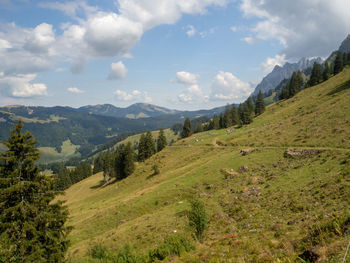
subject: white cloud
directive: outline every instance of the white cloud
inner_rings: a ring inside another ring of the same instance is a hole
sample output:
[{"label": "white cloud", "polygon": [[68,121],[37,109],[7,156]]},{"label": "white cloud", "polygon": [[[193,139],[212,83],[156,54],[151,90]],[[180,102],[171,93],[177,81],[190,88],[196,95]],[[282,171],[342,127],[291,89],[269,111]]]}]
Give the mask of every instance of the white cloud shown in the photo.
[{"label": "white cloud", "polygon": [[187,29],[186,33],[188,37],[192,37],[196,34],[196,30],[194,26],[193,25],[189,25],[186,27]]},{"label": "white cloud", "polygon": [[178,95],[178,98],[180,102],[187,103],[192,102],[192,98],[191,96],[187,94],[182,93]]},{"label": "white cloud", "polygon": [[243,38],[240,40],[244,41],[249,44],[253,44],[257,42],[257,40],[255,38],[251,37],[247,37]]},{"label": "white cloud", "polygon": [[286,62],[286,58],[285,54],[280,55],[278,54],[273,58],[268,57],[265,62],[262,63],[261,66],[264,73],[269,73],[273,70],[276,65],[281,66],[283,66]]},{"label": "white cloud", "polygon": [[0,89],[4,91],[13,97],[20,97],[24,98],[47,95],[47,88],[45,84],[41,83],[31,83],[36,78],[36,74],[22,74],[12,75],[6,76],[3,72],[0,76]]},{"label": "white cloud", "polygon": [[150,96],[149,96],[147,92],[140,92],[142,91],[135,90],[130,93],[128,93],[119,89],[114,92],[115,97],[116,96],[117,101],[140,101],[148,103],[152,102],[152,100]]},{"label": "white cloud", "polygon": [[232,32],[237,32],[238,31],[238,27],[236,26],[231,26],[230,29]]},{"label": "white cloud", "polygon": [[125,78],[125,77],[127,73],[127,69],[125,65],[124,65],[122,61],[120,61],[116,63],[112,63],[110,68],[110,72],[108,78],[108,79],[112,80],[115,79],[120,79]]},{"label": "white cloud", "polygon": [[211,86],[211,97],[210,95],[211,100],[221,100],[229,102],[233,102],[237,103],[242,101],[248,97],[252,93],[253,89],[249,83],[242,81],[232,74],[232,73],[220,71],[215,77],[213,82]]},{"label": "white cloud", "polygon": [[182,84],[189,84],[187,85],[197,84],[199,77],[199,75],[183,71],[176,73],[177,81]]},{"label": "white cloud", "polygon": [[33,28],[26,28],[17,26],[13,23],[0,25],[0,70],[8,74],[21,74],[36,73],[43,71],[53,70],[58,62],[71,62],[70,68],[73,73],[81,73],[90,59],[109,57],[130,57],[130,51],[141,38],[145,31],[163,24],[175,24],[183,14],[205,14],[209,6],[222,6],[226,5],[226,0],[118,0],[118,10],[114,12],[101,11],[98,7],[90,6],[86,0],[77,0],[75,1],[52,1],[39,3],[39,7],[59,10],[74,20],[61,24],[61,33],[57,35],[52,25],[43,23]]},{"label": "white cloud", "polygon": [[350,31],[350,22],[349,18],[350,2],[347,0],[337,0],[333,1],[325,0],[297,0],[293,1],[285,0],[278,1],[272,0],[242,0],[241,7],[242,12],[247,18],[254,17],[258,18],[258,21],[250,32],[254,33],[254,37],[263,40],[273,39],[279,41],[284,47],[281,53],[286,54],[286,59],[319,56],[328,56],[330,52],[337,49],[342,41]]},{"label": "white cloud", "polygon": [[50,25],[46,23],[42,23],[33,29],[30,33],[26,40],[26,42],[23,47],[33,53],[44,53],[48,52],[51,46],[55,41],[55,34],[53,30],[52,25]]},{"label": "white cloud", "polygon": [[81,90],[76,87],[71,87],[67,89],[68,92],[76,94],[81,94],[85,92],[86,91]]}]

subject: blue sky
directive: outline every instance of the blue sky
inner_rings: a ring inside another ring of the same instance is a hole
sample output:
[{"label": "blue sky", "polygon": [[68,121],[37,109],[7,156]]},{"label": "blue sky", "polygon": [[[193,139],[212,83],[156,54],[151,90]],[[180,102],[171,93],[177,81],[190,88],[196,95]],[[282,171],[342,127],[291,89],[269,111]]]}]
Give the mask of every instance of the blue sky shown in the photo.
[{"label": "blue sky", "polygon": [[50,106],[63,105],[76,107],[84,105],[109,103],[122,107],[138,102],[146,102],[170,108],[191,110],[221,106],[227,103],[239,103],[246,99],[261,79],[277,65],[282,65],[287,61],[295,61],[303,57],[326,56],[337,47],[350,31],[350,3],[346,0],[336,0],[331,4],[326,0],[297,0],[292,2],[288,0],[127,0],[100,0],[54,1],[0,0],[0,105],[17,104]]}]

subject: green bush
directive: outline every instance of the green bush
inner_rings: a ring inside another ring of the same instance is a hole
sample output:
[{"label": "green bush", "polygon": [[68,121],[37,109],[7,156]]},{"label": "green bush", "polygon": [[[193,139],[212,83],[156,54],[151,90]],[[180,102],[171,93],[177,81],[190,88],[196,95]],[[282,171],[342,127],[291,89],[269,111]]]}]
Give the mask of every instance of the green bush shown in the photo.
[{"label": "green bush", "polygon": [[146,257],[138,255],[138,253],[128,245],[125,245],[124,247],[120,249],[117,255],[114,259],[113,262],[118,263],[143,263],[148,261]]},{"label": "green bush", "polygon": [[100,244],[95,244],[88,250],[88,254],[93,258],[96,259],[100,259],[100,260],[104,259],[108,259],[109,257],[109,253],[107,249],[104,245]]},{"label": "green bush", "polygon": [[199,200],[195,199],[190,201],[191,205],[191,211],[190,211],[188,216],[189,220],[189,226],[194,230],[195,234],[199,241],[203,241],[203,235],[204,231],[208,228],[208,218],[204,204]]},{"label": "green bush", "polygon": [[168,257],[171,256],[175,255],[180,256],[182,253],[187,252],[194,249],[193,245],[189,239],[183,236],[177,234],[175,235],[169,236],[165,238],[163,243],[159,245],[156,249],[150,251],[149,254],[150,261],[152,262],[156,260],[163,260]]}]

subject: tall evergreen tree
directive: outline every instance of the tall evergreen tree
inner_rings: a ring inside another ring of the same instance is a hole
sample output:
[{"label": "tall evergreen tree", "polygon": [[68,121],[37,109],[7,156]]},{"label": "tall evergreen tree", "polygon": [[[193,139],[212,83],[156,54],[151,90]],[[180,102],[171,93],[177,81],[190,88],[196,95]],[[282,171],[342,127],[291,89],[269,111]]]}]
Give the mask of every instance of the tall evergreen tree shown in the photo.
[{"label": "tall evergreen tree", "polygon": [[323,78],[322,69],[321,65],[319,63],[315,62],[313,66],[310,78],[309,83],[310,86],[314,86],[322,82]]},{"label": "tall evergreen tree", "polygon": [[250,113],[251,114],[249,115],[254,114],[255,110],[255,107],[253,101],[251,97],[249,97],[246,102],[245,104],[246,104]]},{"label": "tall evergreen tree", "polygon": [[181,133],[182,138],[185,138],[190,136],[191,134],[192,136],[192,128],[191,123],[189,118],[186,118],[183,126],[182,135]]},{"label": "tall evergreen tree", "polygon": [[155,141],[151,132],[149,130],[146,134],[145,139],[146,137],[146,154],[147,152],[146,158],[148,158],[155,154],[156,152],[156,146]]},{"label": "tall evergreen tree", "polygon": [[196,130],[197,133],[202,132],[203,132],[204,128],[203,129],[203,125],[200,121],[200,123],[198,123]]},{"label": "tall evergreen tree", "polygon": [[232,113],[232,123],[233,125],[237,125],[241,122],[240,121],[237,108],[233,103],[231,111]]},{"label": "tall evergreen tree", "polygon": [[167,144],[167,140],[165,136],[164,131],[165,130],[161,129],[160,130],[157,142],[157,150],[158,152],[165,148]]},{"label": "tall evergreen tree", "polygon": [[212,130],[213,129],[220,129],[220,121],[218,116],[216,115],[214,115],[212,120],[213,126]]},{"label": "tall evergreen tree", "polygon": [[242,105],[241,114],[241,120],[242,124],[250,124],[252,121],[251,113],[249,107],[247,103],[243,103]]},{"label": "tall evergreen tree", "polygon": [[135,169],[134,158],[134,152],[132,147],[131,142],[130,142],[125,145],[123,144],[120,149],[120,150],[116,152],[115,159],[115,171],[116,179],[119,180],[123,179],[127,177],[132,174]]},{"label": "tall evergreen tree", "polygon": [[141,134],[139,141],[138,148],[138,161],[142,161],[141,162],[147,159],[146,146],[147,148],[146,143],[146,139],[145,134]]},{"label": "tall evergreen tree", "polygon": [[325,81],[329,79],[330,77],[330,70],[328,62],[326,62],[324,66],[323,75],[323,80]]},{"label": "tall evergreen tree", "polygon": [[3,143],[8,150],[2,153],[0,159],[0,248],[2,252],[2,262],[64,262],[64,256],[69,244],[67,238],[70,228],[64,226],[68,216],[68,211],[60,201],[52,201],[60,192],[55,190],[56,186],[53,178],[40,174],[39,169],[35,162],[39,160],[39,152],[35,147],[35,142],[32,135],[28,132],[22,133],[23,124],[20,120],[11,131],[10,136],[7,141]]},{"label": "tall evergreen tree", "polygon": [[255,105],[255,115],[257,116],[261,114],[265,111],[265,107],[264,98],[262,93],[261,90],[260,90],[258,94],[257,99]]},{"label": "tall evergreen tree", "polygon": [[224,114],[222,113],[220,113],[219,118],[219,126],[220,128],[224,128],[225,127],[224,124]]},{"label": "tall evergreen tree", "polygon": [[224,121],[224,127],[227,128],[232,126],[232,113],[231,109],[229,105],[227,105],[224,113],[224,118],[223,123]]},{"label": "tall evergreen tree", "polygon": [[343,70],[343,58],[341,52],[339,52],[341,51],[337,52],[336,58],[334,64],[334,75],[338,74],[339,73]]}]

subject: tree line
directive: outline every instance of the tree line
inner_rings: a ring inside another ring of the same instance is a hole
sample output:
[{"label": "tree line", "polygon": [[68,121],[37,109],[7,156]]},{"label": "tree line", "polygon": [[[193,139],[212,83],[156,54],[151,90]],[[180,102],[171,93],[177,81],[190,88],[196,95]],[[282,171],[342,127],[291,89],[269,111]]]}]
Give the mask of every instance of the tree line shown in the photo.
[{"label": "tree line", "polygon": [[57,180],[56,184],[57,190],[58,190],[62,191],[67,189],[72,185],[81,181],[91,176],[92,172],[91,165],[87,163],[86,164],[82,164],[75,167],[76,168],[70,169],[65,167],[60,169],[57,175]]},{"label": "tree line", "polygon": [[240,126],[250,124],[253,120],[253,118],[260,115],[265,111],[264,97],[260,90],[257,97],[249,97],[244,103],[240,103],[238,107],[234,104],[231,106],[227,105],[224,112],[219,115],[214,115],[209,121],[196,123],[196,126],[193,125],[194,121],[191,122],[189,118],[186,118],[182,127],[181,137],[184,138],[188,137],[194,133],[203,132],[201,131],[213,130],[232,127],[233,126]]},{"label": "tree line", "polygon": [[103,172],[104,178],[107,183],[111,178],[115,178],[117,180],[121,180],[127,177],[132,174],[135,168],[135,161],[143,162],[149,158],[156,153],[164,149],[167,145],[167,141],[163,128],[159,132],[158,139],[156,140],[154,139],[152,134],[150,131],[144,134],[142,134],[139,140],[136,154],[132,146],[131,142],[129,142],[120,146],[114,151],[109,150],[101,153],[94,159],[94,166],[93,173]]},{"label": "tree line", "polygon": [[[332,75],[336,75],[341,72],[346,65],[350,65],[350,53],[342,53],[338,51],[335,56],[334,63],[327,61],[322,65],[316,62],[314,63],[312,68],[310,77],[307,82],[307,77],[303,72],[299,71],[293,73],[292,76],[286,83],[281,90],[278,97],[280,101],[281,100],[291,98],[303,89],[317,85],[329,79]],[[274,90],[277,92],[279,91],[280,87],[278,87]]]}]

